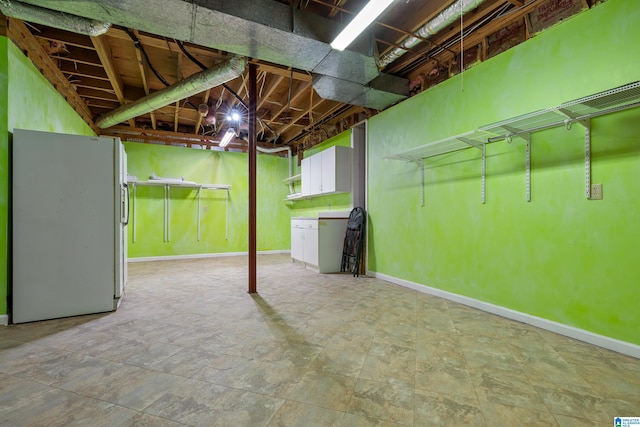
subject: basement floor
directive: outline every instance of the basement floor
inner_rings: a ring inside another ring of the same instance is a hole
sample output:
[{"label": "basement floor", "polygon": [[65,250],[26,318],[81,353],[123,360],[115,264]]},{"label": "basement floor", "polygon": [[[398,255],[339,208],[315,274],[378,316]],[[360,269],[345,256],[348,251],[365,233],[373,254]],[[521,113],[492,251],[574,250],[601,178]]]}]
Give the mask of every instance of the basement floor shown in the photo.
[{"label": "basement floor", "polygon": [[247,295],[247,257],[130,263],[129,284],[118,312],[0,327],[0,426],[350,426],[609,426],[615,416],[640,416],[640,361],[568,338],[372,278],[340,274],[320,275],[291,262],[287,255],[258,256],[258,295]]}]

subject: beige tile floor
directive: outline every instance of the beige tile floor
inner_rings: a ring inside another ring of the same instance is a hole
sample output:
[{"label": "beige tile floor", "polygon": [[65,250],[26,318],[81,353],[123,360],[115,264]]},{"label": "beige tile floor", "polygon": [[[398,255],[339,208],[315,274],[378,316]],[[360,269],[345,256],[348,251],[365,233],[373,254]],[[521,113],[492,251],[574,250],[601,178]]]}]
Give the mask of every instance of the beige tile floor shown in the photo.
[{"label": "beige tile floor", "polygon": [[130,263],[130,280],[121,309],[112,313],[0,327],[0,426],[426,426],[613,426],[613,416],[640,416],[640,361],[554,334],[372,278],[335,274],[322,276],[291,262],[286,255],[259,256],[258,295],[247,295],[246,257],[139,263]]}]

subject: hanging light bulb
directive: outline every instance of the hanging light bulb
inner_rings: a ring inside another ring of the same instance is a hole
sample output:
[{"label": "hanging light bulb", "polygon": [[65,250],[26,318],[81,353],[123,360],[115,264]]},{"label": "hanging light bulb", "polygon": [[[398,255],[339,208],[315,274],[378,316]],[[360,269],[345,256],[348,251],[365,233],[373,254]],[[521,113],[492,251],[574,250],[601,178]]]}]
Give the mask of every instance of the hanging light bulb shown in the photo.
[{"label": "hanging light bulb", "polygon": [[207,116],[209,112],[209,108],[207,104],[206,104],[203,103],[198,106],[198,112],[202,117],[206,117]]}]

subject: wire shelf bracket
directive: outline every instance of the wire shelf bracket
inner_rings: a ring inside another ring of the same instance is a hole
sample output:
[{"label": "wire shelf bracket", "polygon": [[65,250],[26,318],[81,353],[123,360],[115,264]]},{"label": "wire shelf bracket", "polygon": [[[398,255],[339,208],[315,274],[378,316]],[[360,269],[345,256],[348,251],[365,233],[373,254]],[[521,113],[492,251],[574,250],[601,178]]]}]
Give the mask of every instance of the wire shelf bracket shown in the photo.
[{"label": "wire shelf bracket", "polygon": [[510,142],[517,137],[524,139],[526,143],[526,201],[531,202],[531,134],[538,131],[563,126],[569,130],[575,122],[585,128],[585,197],[591,199],[591,118],[638,107],[640,106],[640,80],[628,84],[564,103],[558,106],[536,111],[483,126],[475,130],[428,143],[411,149],[385,156],[386,159],[419,163],[421,178],[421,205],[424,205],[424,180],[423,159],[474,147],[482,150],[482,203],[486,203],[486,144],[502,140]]}]

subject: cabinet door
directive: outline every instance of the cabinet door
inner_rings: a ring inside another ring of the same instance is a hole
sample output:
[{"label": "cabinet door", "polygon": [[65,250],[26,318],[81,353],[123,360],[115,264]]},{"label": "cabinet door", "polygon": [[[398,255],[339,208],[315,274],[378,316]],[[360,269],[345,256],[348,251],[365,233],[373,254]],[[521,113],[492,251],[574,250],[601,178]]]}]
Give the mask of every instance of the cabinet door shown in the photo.
[{"label": "cabinet door", "polygon": [[291,231],[291,256],[292,258],[300,261],[304,261],[304,235],[305,231],[303,228],[292,226]]},{"label": "cabinet door", "polygon": [[301,162],[301,193],[307,195],[312,194],[312,182],[313,178],[311,168],[311,157],[303,158]]},{"label": "cabinet door", "polygon": [[350,147],[338,146],[334,146],[320,153],[322,156],[322,189],[323,193],[328,193],[347,192],[351,191],[351,154],[352,150]]},{"label": "cabinet door", "polygon": [[336,146],[335,149],[332,166],[333,166],[333,180],[334,184],[331,191],[340,192],[348,192],[352,191],[352,155],[353,149],[350,147],[340,146]]},{"label": "cabinet door", "polygon": [[336,147],[331,147],[319,153],[321,154],[321,172],[322,188],[322,192],[327,193],[334,192],[336,187],[336,171],[335,167],[336,157]]},{"label": "cabinet door", "polygon": [[311,193],[308,193],[314,195],[318,194],[322,194],[324,191],[324,187],[322,169],[323,162],[321,153],[319,153],[310,157],[309,156],[309,160],[311,179]]},{"label": "cabinet door", "polygon": [[304,261],[309,264],[316,266],[319,264],[318,259],[319,259],[318,254],[319,254],[318,243],[319,242],[318,235],[317,220],[315,228],[306,228],[304,231]]}]

